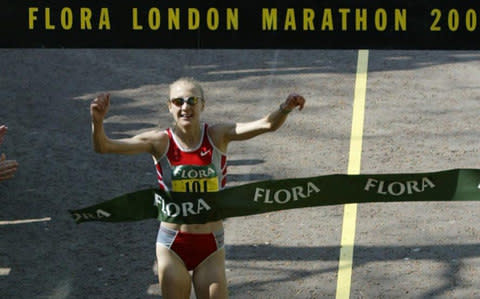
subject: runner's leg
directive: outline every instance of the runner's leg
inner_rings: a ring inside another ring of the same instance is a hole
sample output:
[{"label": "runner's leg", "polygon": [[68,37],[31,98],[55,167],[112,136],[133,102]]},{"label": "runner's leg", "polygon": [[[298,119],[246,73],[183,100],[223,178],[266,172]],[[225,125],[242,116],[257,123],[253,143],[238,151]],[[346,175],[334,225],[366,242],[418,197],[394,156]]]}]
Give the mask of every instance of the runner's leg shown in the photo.
[{"label": "runner's leg", "polygon": [[158,268],[158,276],[162,294],[162,298],[168,299],[171,298],[176,299],[189,298],[191,291],[191,277],[183,263],[177,255],[167,248],[161,245],[157,244],[156,249]]},{"label": "runner's leg", "polygon": [[212,298],[228,298],[227,281],[225,271],[225,249],[221,248],[210,256],[199,265],[196,268],[193,273],[193,282],[197,299]]}]

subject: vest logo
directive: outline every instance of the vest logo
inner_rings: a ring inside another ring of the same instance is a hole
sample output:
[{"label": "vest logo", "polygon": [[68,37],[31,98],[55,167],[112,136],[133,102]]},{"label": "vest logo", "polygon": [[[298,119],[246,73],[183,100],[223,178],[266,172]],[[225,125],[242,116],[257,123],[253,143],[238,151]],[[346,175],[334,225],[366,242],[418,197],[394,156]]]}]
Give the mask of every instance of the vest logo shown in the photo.
[{"label": "vest logo", "polygon": [[410,195],[414,193],[419,193],[423,192],[427,189],[433,189],[437,186],[427,177],[424,177],[420,180],[414,180],[401,182],[401,181],[388,182],[369,178],[366,183],[364,190],[368,192],[374,191],[378,194],[383,195],[387,195],[400,196],[406,194]]},{"label": "vest logo", "polygon": [[209,150],[204,150],[200,151],[200,156],[203,157],[204,157],[211,153],[211,149],[207,149]]},{"label": "vest logo", "polygon": [[201,197],[195,201],[191,202],[184,202],[180,204],[174,203],[172,202],[166,203],[163,197],[155,193],[155,198],[154,205],[159,207],[159,210],[165,215],[172,217],[176,217],[180,215],[186,217],[192,215],[198,215],[204,211],[208,211],[212,209]]},{"label": "vest logo", "polygon": [[256,188],[254,197],[252,201],[258,202],[262,202],[266,204],[275,204],[273,203],[281,204],[285,204],[291,201],[296,201],[300,199],[304,199],[309,197],[313,193],[319,193],[320,189],[313,182],[309,182],[304,186],[296,186],[289,189],[282,189],[274,190],[270,189]]},{"label": "vest logo", "polygon": [[111,214],[101,209],[97,209],[96,211],[92,212],[85,212],[79,213],[81,212],[72,213],[75,222],[85,221],[100,220],[104,218],[108,218],[112,215]]}]

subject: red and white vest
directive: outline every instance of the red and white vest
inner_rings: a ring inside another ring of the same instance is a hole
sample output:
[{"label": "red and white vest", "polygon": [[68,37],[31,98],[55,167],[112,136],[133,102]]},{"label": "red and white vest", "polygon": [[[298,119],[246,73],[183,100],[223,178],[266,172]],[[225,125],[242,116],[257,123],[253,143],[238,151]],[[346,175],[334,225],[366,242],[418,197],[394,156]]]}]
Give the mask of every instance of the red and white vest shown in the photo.
[{"label": "red and white vest", "polygon": [[196,148],[189,150],[183,149],[177,141],[174,132],[169,128],[166,131],[169,137],[168,149],[162,157],[155,161],[155,165],[157,172],[159,187],[165,191],[184,192],[215,192],[223,189],[226,184],[227,167],[226,163],[227,159],[226,154],[216,148],[208,135],[208,125],[204,124],[202,128],[200,144]]}]

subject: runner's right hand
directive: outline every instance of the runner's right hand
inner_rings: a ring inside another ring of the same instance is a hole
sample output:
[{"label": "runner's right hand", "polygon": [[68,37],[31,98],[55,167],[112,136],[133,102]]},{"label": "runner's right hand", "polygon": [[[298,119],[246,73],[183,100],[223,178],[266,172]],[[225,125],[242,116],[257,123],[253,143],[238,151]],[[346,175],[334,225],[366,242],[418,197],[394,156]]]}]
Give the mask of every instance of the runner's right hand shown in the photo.
[{"label": "runner's right hand", "polygon": [[92,101],[92,102],[90,106],[90,113],[93,121],[96,122],[102,122],[107,112],[108,112],[110,99],[110,94],[108,93],[103,93],[99,95]]}]

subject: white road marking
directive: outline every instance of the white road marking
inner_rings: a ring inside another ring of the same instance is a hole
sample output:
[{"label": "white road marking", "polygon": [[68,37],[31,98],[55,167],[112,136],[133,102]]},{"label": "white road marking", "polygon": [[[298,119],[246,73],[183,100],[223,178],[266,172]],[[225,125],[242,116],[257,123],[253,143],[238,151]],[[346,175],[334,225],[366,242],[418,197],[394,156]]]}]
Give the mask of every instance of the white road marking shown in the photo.
[{"label": "white road marking", "polygon": [[8,225],[23,224],[40,222],[44,222],[51,221],[51,219],[50,217],[46,217],[44,218],[36,219],[32,219],[14,220],[6,220],[0,221],[0,225]]}]

